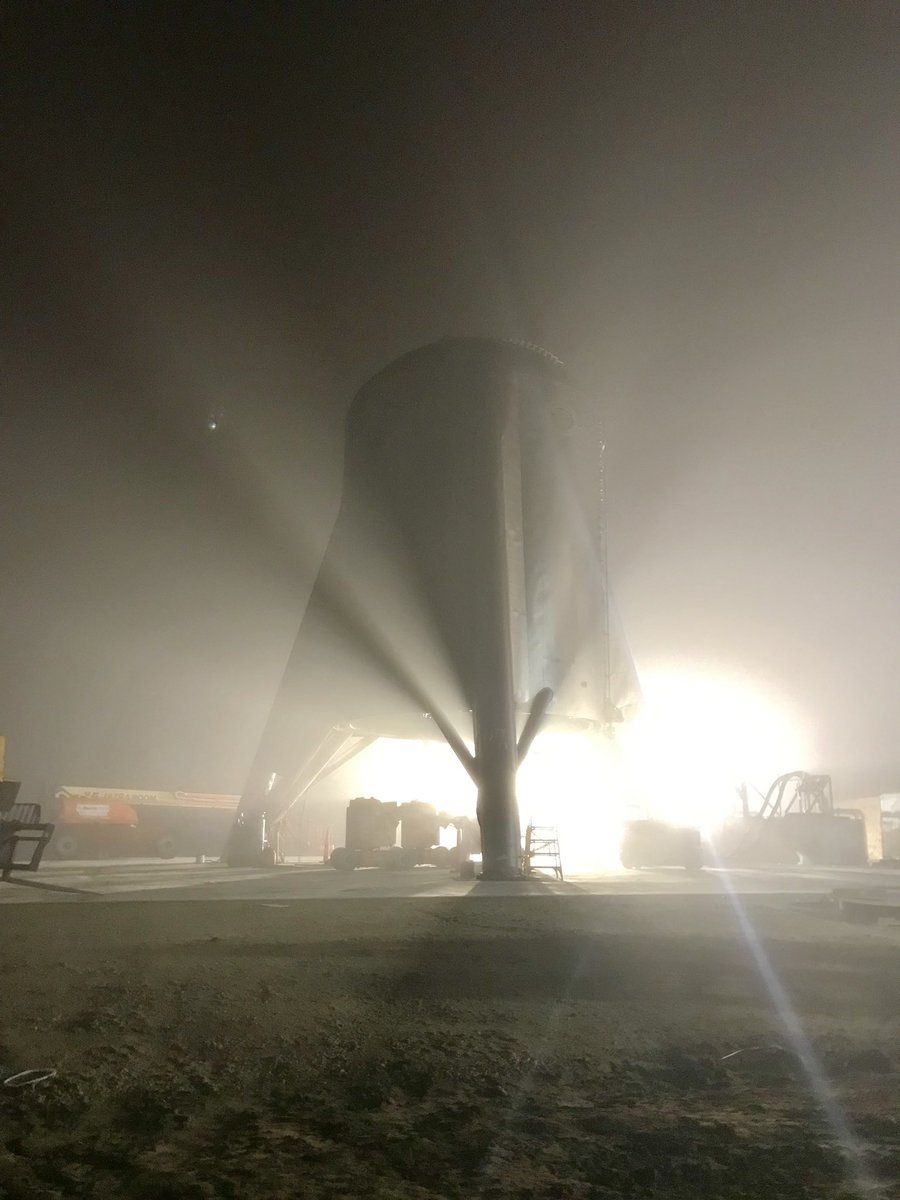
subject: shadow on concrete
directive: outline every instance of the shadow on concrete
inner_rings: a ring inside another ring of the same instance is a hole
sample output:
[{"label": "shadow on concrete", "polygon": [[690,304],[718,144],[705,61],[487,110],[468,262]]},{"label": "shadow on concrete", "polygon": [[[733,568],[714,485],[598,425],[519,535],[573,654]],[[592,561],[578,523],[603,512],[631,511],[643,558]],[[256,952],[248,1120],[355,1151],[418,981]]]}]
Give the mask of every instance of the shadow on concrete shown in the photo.
[{"label": "shadow on concrete", "polygon": [[48,892],[72,894],[94,897],[101,897],[103,893],[80,888],[42,882],[35,880],[15,878],[6,878],[3,882],[14,886],[30,888]]}]

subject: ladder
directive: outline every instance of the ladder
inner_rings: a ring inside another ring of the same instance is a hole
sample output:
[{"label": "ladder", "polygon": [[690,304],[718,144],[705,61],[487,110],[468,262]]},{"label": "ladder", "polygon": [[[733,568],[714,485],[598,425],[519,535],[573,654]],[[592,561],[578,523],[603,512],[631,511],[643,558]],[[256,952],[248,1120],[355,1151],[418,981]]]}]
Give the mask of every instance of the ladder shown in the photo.
[{"label": "ladder", "polygon": [[523,857],[523,871],[527,877],[543,871],[552,872],[561,882],[564,878],[560,854],[558,829],[554,827],[529,824],[526,830]]}]

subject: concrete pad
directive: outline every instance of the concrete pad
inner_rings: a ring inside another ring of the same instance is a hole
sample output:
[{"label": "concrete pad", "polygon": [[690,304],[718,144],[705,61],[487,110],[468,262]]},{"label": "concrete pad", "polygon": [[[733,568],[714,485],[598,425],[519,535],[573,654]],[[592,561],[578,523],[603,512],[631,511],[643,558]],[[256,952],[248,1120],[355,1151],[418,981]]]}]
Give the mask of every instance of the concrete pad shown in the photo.
[{"label": "concrete pad", "polygon": [[443,869],[424,867],[399,872],[369,869],[345,873],[314,863],[298,863],[272,868],[230,868],[218,863],[147,861],[48,864],[35,874],[23,874],[0,886],[0,903],[75,902],[99,897],[118,900],[177,899],[181,900],[254,899],[277,901],[310,898],[342,899],[424,897],[588,895],[721,895],[730,892],[760,895],[784,894],[829,895],[837,888],[897,889],[900,884],[900,871],[832,868],[707,868],[696,873],[675,869],[615,871],[593,876],[577,876],[562,882],[553,879],[513,882],[456,880]]}]

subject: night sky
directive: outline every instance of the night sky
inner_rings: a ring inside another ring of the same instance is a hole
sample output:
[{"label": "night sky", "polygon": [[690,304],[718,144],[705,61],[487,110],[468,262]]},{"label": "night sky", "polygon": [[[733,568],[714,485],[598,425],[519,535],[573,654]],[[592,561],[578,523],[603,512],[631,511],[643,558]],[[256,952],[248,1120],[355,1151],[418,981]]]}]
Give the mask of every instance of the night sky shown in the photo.
[{"label": "night sky", "polygon": [[814,727],[817,762],[790,764],[831,770],[841,795],[900,790],[897,267],[898,7],[892,3],[556,3],[7,5],[3,13],[3,186],[0,729],[9,738],[8,767],[37,799],[62,783],[240,791],[338,503],[343,417],[355,388],[395,355],[449,333],[509,336],[542,343],[580,376],[606,418],[612,583],[639,668],[679,660],[693,669],[746,674],[785,697]]}]

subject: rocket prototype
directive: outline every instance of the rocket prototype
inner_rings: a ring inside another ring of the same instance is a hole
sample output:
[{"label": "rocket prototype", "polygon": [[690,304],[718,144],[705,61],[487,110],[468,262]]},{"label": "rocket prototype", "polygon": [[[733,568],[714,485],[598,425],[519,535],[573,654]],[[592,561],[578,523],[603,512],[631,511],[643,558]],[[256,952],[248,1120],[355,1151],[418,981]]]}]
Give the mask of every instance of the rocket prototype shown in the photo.
[{"label": "rocket prototype", "polygon": [[306,788],[380,736],[446,739],[477,786],[484,878],[515,878],[521,874],[520,828],[516,797],[516,770],[543,723],[582,729],[609,726],[636,693],[634,671],[622,641],[610,632],[602,506],[601,439],[575,416],[581,403],[560,361],[531,346],[469,338],[444,340],[401,357],[369,381],[355,397],[348,416],[343,493],[340,511],[242,797],[229,852],[231,862],[260,862],[271,852],[271,830]]}]

